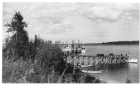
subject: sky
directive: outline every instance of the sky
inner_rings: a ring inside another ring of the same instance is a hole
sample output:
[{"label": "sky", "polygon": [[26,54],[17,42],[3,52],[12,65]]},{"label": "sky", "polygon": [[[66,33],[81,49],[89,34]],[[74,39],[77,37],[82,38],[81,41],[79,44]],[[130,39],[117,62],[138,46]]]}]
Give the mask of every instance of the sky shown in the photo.
[{"label": "sky", "polygon": [[23,22],[24,21],[25,21],[29,24],[27,28],[24,29],[28,31],[28,32],[30,39],[34,37],[35,33],[36,34],[47,40],[66,42],[71,43],[73,39],[77,43],[79,39],[81,43],[98,43],[114,41],[124,41],[139,40],[139,4],[137,3],[105,3],[85,2],[33,2],[5,2],[3,4],[3,31],[2,29],[3,40],[7,35],[6,31],[8,28],[4,26],[8,21],[10,23],[12,18],[16,11],[20,11],[24,18]]}]

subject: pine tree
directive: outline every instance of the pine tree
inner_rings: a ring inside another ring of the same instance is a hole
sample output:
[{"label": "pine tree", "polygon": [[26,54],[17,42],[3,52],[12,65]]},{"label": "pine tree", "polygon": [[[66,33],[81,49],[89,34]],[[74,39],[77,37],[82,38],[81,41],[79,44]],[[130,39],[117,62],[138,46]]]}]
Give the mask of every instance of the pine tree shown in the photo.
[{"label": "pine tree", "polygon": [[28,47],[29,39],[28,34],[26,30],[23,28],[27,27],[28,24],[22,20],[24,19],[20,12],[16,12],[14,15],[14,17],[13,17],[11,22],[6,24],[5,26],[8,27],[7,33],[8,32],[9,33],[10,32],[14,34],[10,37],[9,43],[12,48],[13,52],[14,50],[14,56],[13,54],[14,57],[17,56],[16,58],[18,58],[23,57],[21,58],[25,59],[28,51]]}]

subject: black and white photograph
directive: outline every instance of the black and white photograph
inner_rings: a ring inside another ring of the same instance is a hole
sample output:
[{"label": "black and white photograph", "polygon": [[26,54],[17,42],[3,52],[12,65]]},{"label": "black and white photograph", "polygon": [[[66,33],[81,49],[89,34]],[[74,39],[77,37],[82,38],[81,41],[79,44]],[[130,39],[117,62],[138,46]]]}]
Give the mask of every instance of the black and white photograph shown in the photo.
[{"label": "black and white photograph", "polygon": [[2,83],[30,83],[54,83],[63,83],[67,84],[70,83],[74,84],[91,83],[89,84],[95,83],[108,84],[112,83],[114,84],[139,83],[139,9],[139,3],[129,3],[127,1],[122,3],[112,2],[59,2],[19,2],[2,2],[2,66]]}]

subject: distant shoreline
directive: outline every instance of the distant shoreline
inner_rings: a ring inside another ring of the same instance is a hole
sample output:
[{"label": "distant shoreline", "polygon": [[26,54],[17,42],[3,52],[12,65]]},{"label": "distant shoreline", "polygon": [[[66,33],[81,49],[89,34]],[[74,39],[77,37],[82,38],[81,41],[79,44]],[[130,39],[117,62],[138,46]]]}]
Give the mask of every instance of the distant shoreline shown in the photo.
[{"label": "distant shoreline", "polygon": [[132,46],[136,46],[140,44],[94,44],[92,45],[83,45],[86,46],[112,46],[110,45],[115,46],[128,46],[126,45]]},{"label": "distant shoreline", "polygon": [[99,44],[106,45],[138,45],[139,43],[139,41],[112,41],[114,42],[109,42],[103,43],[105,42],[101,43]]},{"label": "distant shoreline", "polygon": [[[73,45],[77,45],[84,46],[82,45],[86,46],[90,46],[101,45],[139,45],[139,41],[113,41],[111,42],[96,43],[78,43],[80,44],[76,43]],[[65,45],[67,44],[62,44]]]}]

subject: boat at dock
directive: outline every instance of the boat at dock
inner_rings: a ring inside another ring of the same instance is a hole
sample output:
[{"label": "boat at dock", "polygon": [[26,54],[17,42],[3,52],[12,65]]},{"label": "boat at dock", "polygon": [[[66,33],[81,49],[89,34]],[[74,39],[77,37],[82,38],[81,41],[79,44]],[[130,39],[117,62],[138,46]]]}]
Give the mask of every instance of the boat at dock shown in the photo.
[{"label": "boat at dock", "polygon": [[83,46],[81,52],[82,54],[86,53],[86,50],[88,50],[84,47]]},{"label": "boat at dock", "polygon": [[87,67],[92,67],[94,65],[81,65],[82,68]]},{"label": "boat at dock", "polygon": [[133,58],[133,59],[128,60],[129,63],[137,63],[138,61],[138,60]]},{"label": "boat at dock", "polygon": [[68,45],[62,46],[61,50],[62,48],[62,51],[71,51],[72,49],[71,44],[66,44]]},{"label": "boat at dock", "polygon": [[87,48],[84,47],[84,44],[83,46],[77,45],[67,44],[69,45],[64,46],[60,49],[62,49],[62,51],[66,53],[66,52],[75,54],[82,53],[80,54],[85,54],[87,49]]},{"label": "boat at dock", "polygon": [[85,70],[81,70],[82,72],[87,73],[92,73],[97,74],[102,73],[102,70],[98,71],[91,71]]},{"label": "boat at dock", "polygon": [[81,53],[84,54],[86,53],[87,48],[85,48],[84,43],[82,47],[81,45]]}]

